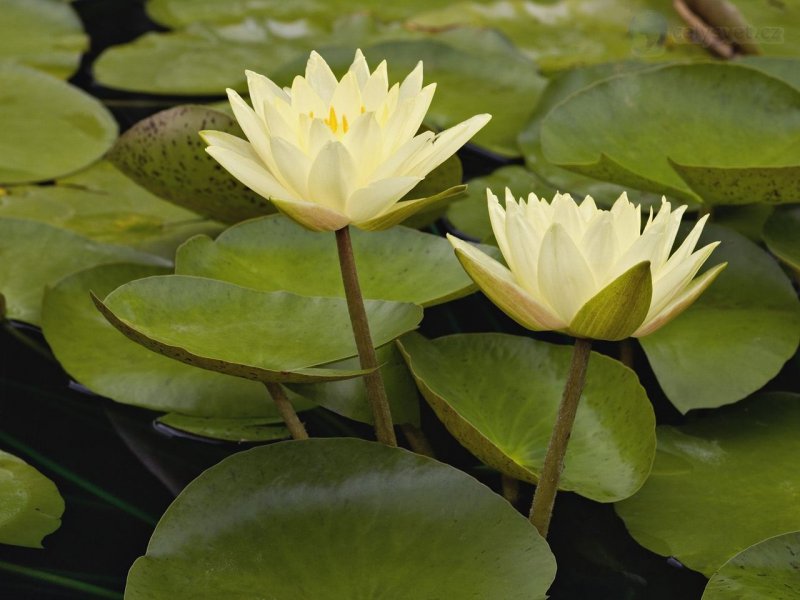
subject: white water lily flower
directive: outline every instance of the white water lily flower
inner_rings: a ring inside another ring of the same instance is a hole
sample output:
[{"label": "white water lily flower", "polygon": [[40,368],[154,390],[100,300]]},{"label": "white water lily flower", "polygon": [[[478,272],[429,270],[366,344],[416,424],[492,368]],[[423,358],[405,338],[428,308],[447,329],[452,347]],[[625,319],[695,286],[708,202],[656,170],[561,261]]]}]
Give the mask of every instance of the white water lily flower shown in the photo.
[{"label": "white water lily flower", "polygon": [[708,217],[701,218],[678,248],[670,254],[686,207],[682,206],[673,211],[665,198],[655,218],[651,209],[649,219],[642,230],[640,205],[634,206],[623,192],[610,210],[599,210],[589,195],[579,206],[568,194],[557,194],[550,204],[530,193],[527,201],[516,201],[510,191],[506,189],[506,209],[502,208],[496,196],[487,188],[488,205],[492,228],[508,268],[462,240],[448,235],[464,268],[487,296],[500,308],[519,323],[529,329],[562,331],[580,338],[618,340],[629,336],[643,337],[663,326],[693,303],[727,264],[716,265],[695,279],[697,273],[719,242],[694,250]]},{"label": "white water lily flower", "polygon": [[371,73],[360,49],[347,73],[338,81],[323,57],[314,51],[310,54],[304,77],[297,75],[290,88],[280,88],[267,77],[248,71],[247,76],[252,109],[235,91],[229,89],[228,94],[234,114],[248,141],[219,131],[202,131],[201,135],[208,145],[207,152],[236,178],[260,195],[271,200],[286,215],[312,230],[337,230],[351,224],[364,229],[385,229],[403,220],[426,205],[464,188],[453,188],[433,197],[398,202],[430,172],[452,155],[489,121],[490,114],[477,115],[437,135],[429,131],[417,133],[433,98],[435,83],[422,87],[422,62],[399,84],[389,87],[385,60]]}]

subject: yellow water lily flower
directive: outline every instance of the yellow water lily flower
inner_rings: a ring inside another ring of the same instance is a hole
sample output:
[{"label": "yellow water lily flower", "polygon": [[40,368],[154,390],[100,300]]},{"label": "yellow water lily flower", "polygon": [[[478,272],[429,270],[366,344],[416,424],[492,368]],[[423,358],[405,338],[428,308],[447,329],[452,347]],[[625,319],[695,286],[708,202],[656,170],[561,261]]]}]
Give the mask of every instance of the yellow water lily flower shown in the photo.
[{"label": "yellow water lily flower", "polygon": [[678,248],[671,253],[686,206],[673,210],[665,198],[655,218],[651,209],[647,222],[642,229],[640,206],[631,204],[624,192],[609,210],[599,209],[589,195],[579,205],[567,194],[556,194],[551,204],[530,194],[526,203],[522,198],[518,203],[507,189],[505,210],[491,190],[487,190],[489,215],[494,233],[508,268],[471,245],[453,236],[448,237],[465,269],[486,295],[501,309],[523,326],[532,330],[557,330],[581,338],[614,340],[648,335],[672,320],[700,296],[727,264],[719,264],[695,279],[697,273],[719,242],[715,242],[694,250],[708,217],[701,218]]},{"label": "yellow water lily flower", "polygon": [[401,83],[389,87],[386,60],[371,72],[360,49],[347,73],[338,81],[323,57],[314,51],[310,54],[304,77],[297,75],[290,88],[280,88],[264,75],[246,71],[252,108],[232,89],[227,92],[235,116],[248,140],[217,131],[202,131],[201,135],[208,145],[207,152],[236,178],[260,195],[271,200],[286,215],[313,231],[337,230],[351,224],[363,229],[385,229],[403,220],[429,203],[461,190],[452,189],[433,197],[398,202],[430,172],[452,155],[489,121],[490,114],[478,115],[438,134],[429,131],[417,133],[434,96],[435,84],[424,86],[422,61]]}]

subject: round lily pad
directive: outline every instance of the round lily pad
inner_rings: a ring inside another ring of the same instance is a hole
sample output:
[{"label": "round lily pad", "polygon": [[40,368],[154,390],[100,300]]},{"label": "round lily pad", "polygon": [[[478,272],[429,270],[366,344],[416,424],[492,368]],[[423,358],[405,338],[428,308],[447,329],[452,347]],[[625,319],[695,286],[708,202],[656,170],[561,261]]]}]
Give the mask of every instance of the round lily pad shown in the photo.
[{"label": "round lily pad", "polygon": [[190,416],[174,413],[170,413],[157,419],[156,423],[157,427],[169,431],[173,430],[201,438],[235,442],[262,442],[282,440],[290,437],[288,429],[272,420],[259,417],[245,418],[203,417]]},{"label": "round lily pad", "polygon": [[0,21],[0,61],[20,64],[44,71],[58,78],[67,79],[75,72],[79,64],[81,55],[89,47],[89,40],[84,32],[80,19],[69,3],[50,0],[3,0],[3,17]]},{"label": "round lily pad", "polygon": [[149,543],[146,555],[135,562],[126,581],[127,600],[166,600],[267,597],[276,600],[332,600],[360,598],[435,598],[527,600],[543,599],[555,573],[555,561],[546,544],[529,522],[503,499],[464,473],[434,460],[400,449],[355,439],[316,439],[263,446],[235,455],[210,468],[188,486],[164,514]]},{"label": "round lily pad", "polygon": [[762,201],[776,203],[797,201],[800,195],[800,147],[795,143],[800,131],[800,90],[761,72],[741,65],[708,63],[704,64],[681,64],[624,74],[599,82],[572,95],[552,110],[542,122],[541,137],[545,157],[557,165],[593,177],[677,197],[703,201],[710,204],[744,204]]},{"label": "round lily pad", "polygon": [[[165,273],[165,268],[126,264],[109,264],[81,271],[63,279],[45,294],[42,310],[42,329],[50,347],[63,368],[76,380],[93,392],[121,403],[162,411],[176,412],[187,416],[237,418],[255,417],[277,424],[281,419],[264,386],[258,383],[190,366],[157,354],[131,341],[109,324],[92,303],[89,292],[105,296],[121,285],[133,280]],[[312,407],[311,403],[299,401],[294,396],[296,410]]]},{"label": "round lily pad", "polygon": [[61,524],[60,520],[65,508],[64,502],[54,483],[35,469],[16,456],[0,450],[0,543],[41,549],[43,538],[58,529]]},{"label": "round lily pad", "polygon": [[55,284],[58,280],[76,271],[100,264],[123,262],[167,266],[168,262],[161,258],[126,247],[99,243],[71,232],[39,222],[20,219],[0,218],[0,292],[5,296],[8,318],[35,324],[40,324],[42,298],[46,286]]},{"label": "round lily pad", "polygon": [[800,505],[797,501],[800,478],[795,459],[800,451],[800,395],[775,393],[759,395],[737,405],[716,411],[680,427],[658,426],[658,448],[652,472],[646,483],[636,495],[616,505],[617,512],[635,539],[646,548],[665,556],[673,556],[688,567],[710,576],[732,556],[763,539],[791,530],[800,522]]},{"label": "round lily pad", "polygon": [[[176,273],[218,279],[264,291],[285,290],[308,296],[345,296],[334,236],[310,231],[279,215],[243,222],[228,229],[214,240],[206,236],[196,236],[182,245],[176,256]],[[475,290],[474,284],[461,267],[448,242],[443,238],[403,227],[395,227],[382,232],[369,232],[353,229],[351,235],[362,291],[365,298],[400,301],[430,306],[463,296]],[[313,269],[298,268],[298,264],[313,265]]]},{"label": "round lily pad", "polygon": [[763,233],[764,239],[770,251],[787,264],[797,271],[800,271],[800,209],[794,207],[788,208],[776,211],[767,221],[764,226]]},{"label": "round lily pad", "polygon": [[[405,336],[398,342],[423,395],[454,437],[486,464],[518,479],[535,483],[540,473],[568,371],[572,349],[517,336],[491,333],[454,335],[429,341],[417,334]],[[560,489],[571,491],[601,502],[610,502],[631,496],[643,484],[649,473],[655,449],[655,420],[651,405],[634,372],[613,359],[594,353],[591,357],[585,386],[566,456]]]},{"label": "round lily pad", "polygon": [[[135,280],[118,288],[102,302],[95,296],[95,303],[112,324],[136,342],[166,356],[195,366],[236,376],[265,382],[276,381],[291,383],[344,379],[362,375],[363,371],[316,367],[357,354],[346,302],[343,298],[301,296],[287,292],[264,292],[212,279],[177,275],[168,275]],[[422,318],[422,309],[415,304],[368,300],[365,304],[374,344],[380,346],[415,328]]]},{"label": "round lily pad", "polygon": [[712,408],[738,401],[759,389],[777,374],[787,360],[793,356],[800,342],[800,303],[790,281],[772,257],[742,235],[724,227],[712,224],[705,227],[698,246],[721,240],[706,268],[727,261],[728,265],[718,278],[689,309],[660,330],[639,340],[661,386],[673,404],[683,413],[698,408]]},{"label": "round lily pad", "polygon": [[800,597],[800,532],[795,531],[773,537],[751,546],[728,561],[711,577],[701,600],[793,600]]}]

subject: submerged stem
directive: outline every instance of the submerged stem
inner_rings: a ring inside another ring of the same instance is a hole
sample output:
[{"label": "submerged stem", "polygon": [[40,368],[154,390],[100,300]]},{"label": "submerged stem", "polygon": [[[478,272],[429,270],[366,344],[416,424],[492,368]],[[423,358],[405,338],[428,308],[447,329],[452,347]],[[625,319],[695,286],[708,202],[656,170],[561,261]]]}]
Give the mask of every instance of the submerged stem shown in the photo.
[{"label": "submerged stem", "polygon": [[564,459],[585,380],[592,342],[585,339],[576,339],[566,383],[553,430],[547,449],[541,475],[537,484],[530,513],[530,521],[546,539],[548,531],[559,481],[564,465]]},{"label": "submerged stem", "polygon": [[390,446],[397,446],[390,408],[372,340],[360,286],[350,236],[349,225],[336,231],[336,240],[343,283],[354,336],[362,369],[373,369],[363,377],[367,396],[372,411],[377,440]]},{"label": "submerged stem", "polygon": [[273,382],[265,382],[265,385],[278,411],[291,435],[292,439],[297,440],[303,440],[310,438],[302,422],[300,421],[294,408],[280,384]]}]

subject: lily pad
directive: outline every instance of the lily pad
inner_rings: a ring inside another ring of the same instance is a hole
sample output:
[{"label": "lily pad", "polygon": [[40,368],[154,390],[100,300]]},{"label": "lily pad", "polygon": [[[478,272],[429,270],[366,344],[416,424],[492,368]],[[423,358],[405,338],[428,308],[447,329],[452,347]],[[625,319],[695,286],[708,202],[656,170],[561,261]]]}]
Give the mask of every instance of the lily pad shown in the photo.
[{"label": "lily pad", "polygon": [[33,548],[41,548],[43,538],[58,529],[61,523],[60,519],[64,511],[64,502],[54,483],[35,469],[16,456],[0,450],[0,543]]},{"label": "lily pad", "polygon": [[[308,296],[345,296],[334,236],[310,231],[281,216],[277,215],[250,221],[231,227],[214,240],[206,236],[196,236],[185,243],[176,254],[176,273],[217,279],[264,291],[284,290]],[[424,306],[430,306],[469,294],[477,288],[462,269],[448,242],[441,237],[402,227],[395,227],[382,232],[366,232],[353,228],[351,235],[363,296],[367,298],[415,303]],[[301,265],[313,265],[313,269],[297,267]]]},{"label": "lily pad", "polygon": [[232,177],[211,157],[205,151],[205,144],[197,133],[203,129],[212,129],[242,136],[240,128],[233,118],[223,113],[202,106],[182,105],[158,113],[139,122],[121,136],[108,156],[109,160],[138,184],[154,194],[192,211],[223,222],[235,222],[275,212],[273,205]]},{"label": "lily pad", "polygon": [[[435,598],[527,600],[543,599],[555,573],[555,561],[546,544],[529,522],[504,500],[464,473],[434,460],[399,449],[355,439],[316,439],[263,446],[229,457],[194,480],[171,505],[156,528],[145,555],[135,562],[126,581],[127,600],[209,600],[213,598],[252,597],[254,592],[276,600],[298,600],[370,598],[407,598],[411,588],[414,598]],[[313,556],[313,577],[302,576]]]},{"label": "lily pad", "polygon": [[0,218],[0,292],[5,296],[8,318],[35,324],[40,324],[42,300],[46,286],[55,284],[58,280],[76,271],[97,265],[115,262],[130,262],[140,264],[167,266],[167,260],[126,247],[99,243],[71,232],[44,223],[20,219]]},{"label": "lily pad", "polygon": [[282,440],[290,437],[289,431],[283,426],[275,423],[271,420],[258,417],[245,418],[202,417],[190,416],[174,413],[170,413],[157,419],[156,423],[158,427],[173,430],[203,438],[235,442],[262,442]]},{"label": "lily pad", "polygon": [[[165,273],[166,269],[156,267],[126,264],[109,264],[81,271],[63,279],[45,294],[42,310],[42,328],[49,345],[61,365],[73,378],[92,391],[118,402],[160,411],[177,412],[185,416],[239,418],[258,417],[266,422],[279,423],[281,419],[264,386],[258,383],[190,366],[157,354],[131,341],[109,324],[92,303],[89,292],[104,296],[128,281]],[[291,397],[298,411],[314,405],[295,396]]]},{"label": "lily pad", "polygon": [[111,147],[117,135],[117,126],[113,117],[100,102],[77,88],[47,74],[20,66],[0,64],[0,152],[0,183],[15,184],[49,180],[77,171],[98,159]]},{"label": "lily pad", "polygon": [[744,18],[751,26],[749,33],[763,54],[773,56],[784,56],[796,57],[800,56],[800,6],[793,2],[781,1],[776,2],[757,0],[736,0],[735,4]]},{"label": "lily pad", "polygon": [[[95,304],[113,325],[134,341],[166,356],[194,366],[258,381],[296,383],[343,379],[362,375],[365,371],[315,367],[357,354],[346,302],[343,298],[301,296],[286,292],[264,292],[212,279],[175,275],[138,279],[118,288],[102,302],[95,297]],[[417,327],[422,317],[422,309],[414,304],[373,300],[367,300],[365,304],[373,341],[378,347]]]},{"label": "lily pad", "polygon": [[0,22],[0,62],[10,62],[41,70],[61,79],[67,79],[77,70],[81,55],[89,46],[88,36],[84,32],[80,19],[69,3],[50,0],[3,0],[3,18]]},{"label": "lily pad", "polygon": [[727,562],[711,577],[701,600],[791,600],[800,597],[800,532],[795,531],[767,539],[748,548]]},{"label": "lily pad", "polygon": [[800,272],[800,208],[788,208],[777,211],[766,221],[763,232],[764,239],[770,251],[796,271]]},{"label": "lily pad", "polygon": [[[800,58],[786,58],[766,56],[744,56],[737,59],[738,62],[747,66],[761,71],[767,74],[780,79],[800,90]],[[800,18],[797,24],[800,25]]]},{"label": "lily pad", "polygon": [[[535,483],[538,479],[562,394],[572,349],[516,336],[492,333],[455,335],[428,341],[418,334],[406,335],[398,343],[423,395],[454,437],[486,464],[517,479]],[[574,492],[601,502],[612,502],[632,495],[643,484],[649,473],[655,449],[655,420],[651,405],[634,372],[613,359],[594,353],[590,359],[586,383],[566,457],[560,489]]]},{"label": "lily pad", "polygon": [[772,257],[741,235],[719,225],[706,225],[698,245],[721,241],[708,264],[708,268],[727,260],[729,266],[690,308],[662,329],[640,340],[660,384],[672,403],[683,413],[698,408],[714,408],[740,400],[759,389],[776,375],[788,359],[793,356],[800,342],[800,304],[790,282]]},{"label": "lily pad", "polygon": [[40,221],[72,231],[97,241],[130,246],[171,259],[180,244],[193,235],[201,233],[217,234],[221,229],[220,225],[200,218],[197,214],[156,197],[121,173],[107,161],[100,161],[83,171],[57,181],[52,186],[13,186],[5,196],[0,196],[0,217],[9,217]]},{"label": "lily pad", "polygon": [[800,129],[800,91],[782,81],[742,65],[709,63],[673,65],[621,75],[600,82],[572,95],[550,112],[542,123],[541,138],[545,157],[556,165],[600,179],[710,204],[742,204],[765,201],[775,203],[796,201],[800,196],[800,146],[796,142]]},{"label": "lily pad", "polygon": [[646,548],[665,556],[673,556],[685,565],[709,576],[735,554],[764,539],[791,530],[800,522],[800,505],[797,501],[797,491],[800,487],[800,472],[796,467],[796,458],[800,450],[800,396],[793,394],[762,394],[734,406],[719,410],[680,427],[658,426],[658,449],[650,478],[636,495],[616,505],[617,512],[635,539]]}]

